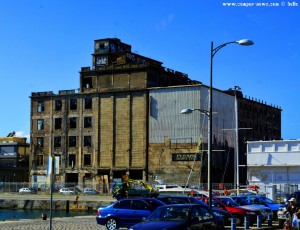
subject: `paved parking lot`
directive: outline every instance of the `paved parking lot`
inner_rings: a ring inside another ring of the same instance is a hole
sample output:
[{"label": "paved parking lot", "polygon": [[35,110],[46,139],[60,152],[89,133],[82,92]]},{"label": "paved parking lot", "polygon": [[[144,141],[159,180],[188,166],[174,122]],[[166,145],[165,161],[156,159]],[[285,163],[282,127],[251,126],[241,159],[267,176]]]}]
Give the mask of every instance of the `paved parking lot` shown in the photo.
[{"label": "paved parking lot", "polygon": [[[85,230],[85,229],[92,230],[103,230],[107,229],[103,226],[97,225],[96,221],[95,216],[86,216],[82,217],[77,217],[57,218],[53,218],[52,223],[52,229],[55,230],[68,230],[72,229]],[[8,221],[4,221],[0,222],[0,229],[3,230],[38,230],[49,230],[50,223],[49,219],[45,220],[42,220],[36,219],[34,220],[30,220]]]},{"label": "paved parking lot", "polygon": [[[52,230],[68,230],[72,229],[85,230],[106,230],[106,226],[97,225],[96,221],[95,216],[86,216],[82,217],[75,217],[57,218],[53,218],[52,223]],[[50,223],[49,220],[50,219],[44,220],[37,219],[39,220],[30,220],[8,221],[4,221],[0,222],[0,229],[3,230],[29,230],[27,229],[34,230],[49,230]],[[251,226],[250,229],[279,229],[278,226],[268,227],[264,224],[262,228],[256,228],[255,226]],[[245,228],[239,225],[236,229],[243,229]],[[226,229],[231,229],[231,227],[227,225]]]}]

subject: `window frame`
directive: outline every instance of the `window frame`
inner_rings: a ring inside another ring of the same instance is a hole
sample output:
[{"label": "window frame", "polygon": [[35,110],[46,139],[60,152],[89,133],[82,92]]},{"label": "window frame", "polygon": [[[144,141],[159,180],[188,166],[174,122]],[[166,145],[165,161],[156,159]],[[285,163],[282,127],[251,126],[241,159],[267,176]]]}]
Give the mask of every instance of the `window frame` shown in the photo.
[{"label": "window frame", "polygon": [[45,111],[45,101],[38,101],[37,108],[37,112],[40,113]]},{"label": "window frame", "polygon": [[[77,147],[77,136],[69,136],[69,142],[68,146],[71,147]],[[75,146],[74,144],[75,142]]]},{"label": "window frame", "polygon": [[60,99],[56,100],[55,99],[55,103],[54,107],[55,111],[61,111],[62,109],[62,100]]},{"label": "window frame", "polygon": [[92,117],[90,116],[86,116],[88,117],[84,117],[84,128],[91,128],[92,126]]},{"label": "window frame", "polygon": [[44,119],[37,119],[37,130],[44,130]]},{"label": "window frame", "polygon": [[[57,148],[61,147],[61,136],[55,136],[54,139],[54,143],[53,143],[55,148]],[[58,146],[57,144],[58,142]]]},{"label": "window frame", "polygon": [[69,110],[77,110],[77,106],[78,102],[77,104],[77,99],[73,98],[71,99],[69,99],[69,104],[70,102],[69,106]]}]

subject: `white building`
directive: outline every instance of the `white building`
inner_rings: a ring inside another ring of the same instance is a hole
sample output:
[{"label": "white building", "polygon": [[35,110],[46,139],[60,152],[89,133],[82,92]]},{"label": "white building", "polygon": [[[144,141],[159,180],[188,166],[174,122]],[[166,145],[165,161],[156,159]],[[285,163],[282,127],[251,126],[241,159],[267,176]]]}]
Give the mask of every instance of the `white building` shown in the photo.
[{"label": "white building", "polygon": [[300,184],[300,139],[296,140],[286,140],[264,141],[247,141],[247,178],[250,185],[257,185],[262,188],[266,188],[268,186],[274,186],[281,191],[288,192],[292,189],[292,190],[296,190]]}]

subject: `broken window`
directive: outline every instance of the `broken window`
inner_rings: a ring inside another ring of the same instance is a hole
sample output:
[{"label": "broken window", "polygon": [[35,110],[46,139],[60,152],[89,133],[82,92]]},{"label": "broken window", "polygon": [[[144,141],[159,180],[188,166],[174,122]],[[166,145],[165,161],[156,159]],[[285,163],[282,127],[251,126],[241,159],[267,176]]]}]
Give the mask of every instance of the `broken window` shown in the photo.
[{"label": "broken window", "polygon": [[61,111],[62,109],[62,100],[55,100],[55,111]]},{"label": "broken window", "polygon": [[90,166],[91,164],[91,154],[85,154],[84,157],[84,165],[86,166]]},{"label": "broken window", "polygon": [[37,122],[37,130],[43,130],[44,128],[44,120],[42,119],[38,119]]},{"label": "broken window", "polygon": [[84,77],[83,80],[83,87],[87,89],[92,88],[93,88],[92,81],[92,77]]},{"label": "broken window", "polygon": [[40,154],[38,154],[37,157],[37,166],[43,166],[44,164],[44,155]]},{"label": "broken window", "polygon": [[44,101],[38,101],[37,112],[43,112],[44,110]]},{"label": "broken window", "polygon": [[70,99],[70,110],[77,110],[77,99]]},{"label": "broken window", "polygon": [[85,109],[91,109],[92,107],[92,98],[85,98]]},{"label": "broken window", "polygon": [[76,136],[69,136],[69,147],[76,147]]},{"label": "broken window", "polygon": [[61,137],[59,136],[55,137],[54,138],[54,147],[61,147]]},{"label": "broken window", "polygon": [[72,117],[70,118],[69,119],[69,128],[76,128],[76,117]]},{"label": "broken window", "polygon": [[88,128],[92,127],[92,117],[84,117],[84,128]]},{"label": "broken window", "polygon": [[69,154],[69,158],[68,165],[72,167],[73,168],[76,164],[76,155],[74,154]]},{"label": "broken window", "polygon": [[37,140],[37,146],[39,147],[43,147],[44,145],[44,138],[42,137],[38,137]]},{"label": "broken window", "polygon": [[62,118],[55,118],[55,129],[61,129],[62,123]]},{"label": "broken window", "polygon": [[91,146],[91,136],[84,136],[84,146]]}]

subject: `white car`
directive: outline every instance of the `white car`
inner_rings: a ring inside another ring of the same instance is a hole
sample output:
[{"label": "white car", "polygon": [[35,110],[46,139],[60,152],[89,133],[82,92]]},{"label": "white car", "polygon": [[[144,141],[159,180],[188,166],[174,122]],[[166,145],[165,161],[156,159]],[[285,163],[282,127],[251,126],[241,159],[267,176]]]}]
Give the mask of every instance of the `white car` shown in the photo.
[{"label": "white car", "polygon": [[21,188],[20,190],[19,188],[19,193],[31,193],[31,190],[28,188]]},{"label": "white car", "polygon": [[74,194],[74,191],[73,191],[68,188],[62,188],[59,190],[59,194]]}]

